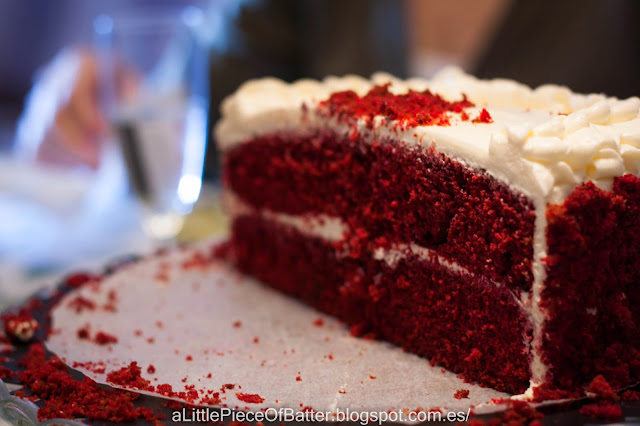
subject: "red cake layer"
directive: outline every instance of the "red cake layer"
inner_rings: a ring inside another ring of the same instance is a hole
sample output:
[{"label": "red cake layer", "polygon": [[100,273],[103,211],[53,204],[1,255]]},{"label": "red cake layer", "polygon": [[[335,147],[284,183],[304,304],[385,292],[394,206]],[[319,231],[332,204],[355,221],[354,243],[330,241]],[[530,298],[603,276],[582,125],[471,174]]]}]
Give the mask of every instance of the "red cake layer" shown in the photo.
[{"label": "red cake layer", "polygon": [[551,365],[549,377],[550,385],[564,389],[575,389],[586,384],[598,374],[602,374],[614,388],[625,386],[640,381],[640,299],[640,180],[631,174],[615,179],[613,190],[609,192],[599,189],[590,182],[576,188],[562,205],[550,205],[547,211],[548,227],[546,233],[548,248],[546,287],[542,293],[542,306],[549,313],[545,325],[543,360]]},{"label": "red cake layer", "polygon": [[446,267],[411,255],[392,268],[383,262],[374,260],[368,252],[356,257],[337,257],[335,248],[327,241],[302,235],[296,229],[254,216],[240,216],[234,220],[229,244],[231,257],[241,270],[272,286],[348,323],[357,334],[368,334],[396,343],[411,352],[428,357],[432,361],[464,375],[468,379],[512,393],[521,393],[528,387],[531,331],[527,320],[512,294],[505,286],[497,287],[480,277],[452,271]]},{"label": "red cake layer", "polygon": [[365,141],[357,135],[346,136],[326,131],[308,135],[278,134],[259,137],[225,153],[225,183],[245,201],[256,207],[290,214],[321,213],[342,218],[353,232],[348,237],[352,256],[359,257],[360,250],[397,243],[414,243],[437,250],[439,255],[454,261],[473,272],[510,287],[529,290],[532,280],[533,235],[535,212],[531,201],[483,172],[470,169],[431,148],[408,146],[396,141]]}]

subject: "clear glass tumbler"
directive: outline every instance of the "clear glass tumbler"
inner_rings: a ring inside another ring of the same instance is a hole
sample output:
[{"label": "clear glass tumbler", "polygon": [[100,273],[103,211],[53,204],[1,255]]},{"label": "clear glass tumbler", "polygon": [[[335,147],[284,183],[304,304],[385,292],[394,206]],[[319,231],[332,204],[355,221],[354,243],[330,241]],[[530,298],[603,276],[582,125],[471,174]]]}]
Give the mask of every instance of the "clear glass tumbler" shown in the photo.
[{"label": "clear glass tumbler", "polygon": [[200,194],[207,136],[208,85],[207,72],[207,51],[199,36],[204,16],[201,10],[192,6],[178,9],[164,9],[150,6],[143,9],[134,9],[124,16],[99,15],[94,21],[95,48],[97,53],[100,101],[120,148],[131,187],[142,207],[142,225],[146,233],[156,241],[171,241],[181,231],[185,215],[189,213]]}]

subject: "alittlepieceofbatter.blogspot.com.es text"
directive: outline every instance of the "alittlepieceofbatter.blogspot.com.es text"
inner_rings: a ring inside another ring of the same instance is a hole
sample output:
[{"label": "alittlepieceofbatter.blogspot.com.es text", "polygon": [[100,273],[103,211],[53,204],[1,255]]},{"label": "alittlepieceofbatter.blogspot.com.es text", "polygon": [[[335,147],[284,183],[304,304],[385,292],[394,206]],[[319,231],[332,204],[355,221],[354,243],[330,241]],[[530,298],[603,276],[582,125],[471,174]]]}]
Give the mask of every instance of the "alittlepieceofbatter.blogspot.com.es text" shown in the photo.
[{"label": "alittlepieceofbatter.blogspot.com.es text", "polygon": [[430,421],[455,422],[464,422],[468,420],[470,413],[470,408],[466,411],[451,411],[443,413],[439,411],[416,411],[394,410],[375,412],[377,411],[356,411],[335,409],[337,410],[329,412],[310,410],[297,411],[292,408],[269,408],[258,411],[241,411],[228,408],[215,409],[211,408],[199,408],[193,407],[172,411],[172,421],[177,423],[190,422],[225,422],[234,421],[250,423],[259,422],[352,422],[359,423],[363,425],[378,424],[389,422],[409,422],[413,423]]}]

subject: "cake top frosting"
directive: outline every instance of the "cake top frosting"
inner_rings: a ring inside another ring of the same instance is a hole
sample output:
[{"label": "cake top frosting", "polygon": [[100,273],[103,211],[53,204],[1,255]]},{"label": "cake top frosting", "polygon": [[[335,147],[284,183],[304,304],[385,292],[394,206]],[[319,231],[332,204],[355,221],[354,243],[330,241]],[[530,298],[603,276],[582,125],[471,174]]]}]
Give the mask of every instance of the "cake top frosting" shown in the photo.
[{"label": "cake top frosting", "polygon": [[[319,115],[330,106],[351,116],[364,131],[369,126],[379,137],[392,132],[394,137],[407,141],[431,142],[438,149],[471,165],[483,168],[542,202],[560,202],[581,182],[592,181],[604,189],[610,189],[613,178],[628,173],[640,175],[640,100],[637,96],[623,100],[599,94],[579,94],[559,85],[544,85],[534,89],[509,79],[480,80],[456,68],[447,68],[430,80],[416,79],[401,80],[385,73],[374,74],[371,79],[354,76],[328,77],[321,81],[305,79],[289,84],[271,77],[247,82],[222,103],[222,118],[215,129],[220,148],[226,150],[259,134],[311,127],[320,123],[307,112],[314,109]],[[435,114],[421,120],[409,119],[407,114],[418,113],[421,105],[425,108],[435,108]],[[374,115],[365,117],[353,105],[361,107],[368,102],[375,102]],[[402,98],[407,106],[385,109],[384,96],[391,102]],[[344,125],[346,120],[334,120],[337,127]]]}]

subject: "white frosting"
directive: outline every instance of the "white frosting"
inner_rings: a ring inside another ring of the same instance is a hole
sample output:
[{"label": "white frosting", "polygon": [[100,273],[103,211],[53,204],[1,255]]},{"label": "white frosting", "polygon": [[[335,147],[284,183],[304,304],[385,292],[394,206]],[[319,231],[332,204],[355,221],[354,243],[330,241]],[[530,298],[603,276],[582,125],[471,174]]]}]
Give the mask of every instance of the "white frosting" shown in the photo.
[{"label": "white frosting", "polygon": [[[399,131],[390,123],[378,118],[372,131],[362,119],[355,124],[365,140],[389,138],[419,149],[430,146],[470,167],[482,169],[530,198],[536,208],[532,292],[520,294],[521,305],[529,313],[534,331],[532,349],[532,387],[543,382],[547,369],[540,356],[545,313],[540,306],[540,296],[544,287],[545,271],[543,262],[547,249],[545,236],[547,203],[562,203],[575,187],[586,181],[592,181],[600,188],[611,189],[613,178],[628,173],[640,175],[640,99],[636,97],[622,100],[598,94],[577,94],[562,86],[546,85],[534,89],[509,79],[479,80],[453,67],[442,72],[430,81],[420,79],[400,80],[388,74],[378,73],[367,79],[355,76],[329,77],[322,81],[302,80],[289,84],[270,78],[247,82],[222,103],[222,119],[215,128],[218,144],[223,151],[228,151],[258,135],[290,131],[301,133],[329,127],[340,133],[352,132],[352,126],[312,112],[316,105],[336,91],[351,90],[363,96],[373,85],[391,82],[390,91],[397,94],[428,89],[450,100],[459,100],[464,93],[477,106],[467,111],[472,118],[483,108],[488,109],[493,123],[474,123],[451,117],[451,126],[418,126]],[[295,226],[305,232],[331,240],[338,240],[347,229],[333,218],[322,218],[321,225],[309,226],[309,218],[304,219],[266,212],[271,219]],[[377,253],[383,260],[392,262],[408,250],[430,258],[438,255],[409,245],[403,248]],[[440,261],[455,270],[459,265]]]},{"label": "white frosting", "polygon": [[533,279],[531,292],[528,294],[529,304],[524,307],[528,309],[530,315],[533,332],[533,339],[531,343],[531,353],[532,357],[530,367],[531,373],[530,388],[526,393],[532,397],[532,388],[544,382],[549,367],[542,362],[541,351],[546,314],[540,305],[542,293],[546,276],[545,267],[543,259],[547,257],[546,230],[547,223],[546,216],[546,205],[537,203],[536,208],[536,215],[533,245],[533,256],[532,269]]}]

